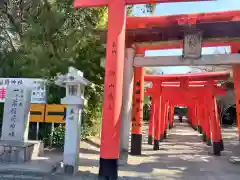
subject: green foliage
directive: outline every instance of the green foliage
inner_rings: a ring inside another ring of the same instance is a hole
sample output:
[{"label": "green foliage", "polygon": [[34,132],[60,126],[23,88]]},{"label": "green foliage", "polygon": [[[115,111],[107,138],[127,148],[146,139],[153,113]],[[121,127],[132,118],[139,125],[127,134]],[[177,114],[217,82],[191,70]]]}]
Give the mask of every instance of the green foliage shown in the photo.
[{"label": "green foliage", "polygon": [[[105,50],[95,33],[95,29],[105,27],[107,18],[107,8],[92,8],[74,9],[72,0],[41,0],[36,2],[16,0],[9,0],[0,12],[0,28],[4,31],[0,31],[0,75],[6,77],[32,77],[45,78],[49,80],[48,93],[48,103],[60,103],[60,98],[65,96],[65,89],[55,86],[53,82],[57,73],[66,73],[69,66],[73,66],[82,71],[87,79],[92,82],[91,86],[87,87],[85,93],[85,97],[88,102],[86,107],[87,117],[85,121],[89,126],[93,125],[95,121],[99,121],[98,113],[101,108],[103,85],[104,70],[100,65],[100,59],[105,56]],[[18,15],[14,12],[20,12]]]},{"label": "green foliage", "polygon": [[[100,117],[95,117],[95,121],[84,121],[82,125],[81,126],[81,133],[80,138],[83,140],[90,136],[94,136],[99,135],[100,125],[100,121],[98,120],[102,117],[98,116]],[[63,148],[64,146],[65,128],[65,124],[60,124],[59,126],[55,128],[53,132],[52,145],[59,148]],[[87,116],[81,120],[87,120],[85,119],[89,116],[85,115]],[[90,116],[89,118],[91,119],[94,118]],[[50,136],[50,133],[47,135]],[[94,113],[93,113],[91,114],[96,114]],[[84,112],[83,114],[85,114]]]},{"label": "green foliage", "polygon": [[59,126],[54,129],[53,134],[52,145],[56,147],[63,148],[64,146],[65,129],[65,126],[61,124]]}]

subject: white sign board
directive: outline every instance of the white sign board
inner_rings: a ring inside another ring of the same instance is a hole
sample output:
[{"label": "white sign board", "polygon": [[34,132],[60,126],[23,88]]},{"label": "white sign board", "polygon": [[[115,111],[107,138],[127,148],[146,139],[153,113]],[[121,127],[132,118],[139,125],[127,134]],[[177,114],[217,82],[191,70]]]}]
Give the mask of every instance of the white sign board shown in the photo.
[{"label": "white sign board", "polygon": [[38,104],[44,104],[47,102],[46,85],[46,81],[42,79],[28,78],[0,78],[0,102],[5,102],[6,90],[7,87],[11,85],[17,85],[15,86],[23,85],[31,88],[32,92],[31,99],[31,103]]},{"label": "white sign board", "polygon": [[3,140],[7,140],[22,141],[27,140],[28,130],[29,114],[30,110],[31,90],[28,88],[22,85],[18,86],[14,85],[16,86],[9,86],[7,87],[7,91],[6,98],[4,106],[3,122],[2,129],[2,135],[1,139]]},{"label": "white sign board", "polygon": [[201,57],[202,45],[202,33],[200,32],[193,32],[189,33],[186,33],[184,37],[184,39],[183,46],[184,44],[183,51],[183,58],[186,59],[199,59]]}]

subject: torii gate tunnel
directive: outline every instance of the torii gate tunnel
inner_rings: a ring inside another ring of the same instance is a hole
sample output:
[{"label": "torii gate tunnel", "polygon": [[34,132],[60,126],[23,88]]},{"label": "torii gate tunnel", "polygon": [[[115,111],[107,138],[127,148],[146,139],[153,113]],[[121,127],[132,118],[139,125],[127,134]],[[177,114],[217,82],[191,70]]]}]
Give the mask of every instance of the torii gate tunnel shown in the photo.
[{"label": "torii gate tunnel", "polygon": [[[197,126],[200,132],[203,133],[203,139],[208,142],[213,142],[213,153],[216,155],[220,155],[220,153],[223,149],[223,144],[220,126],[219,121],[217,114],[216,100],[215,97],[217,95],[225,95],[225,89],[216,85],[216,80],[225,80],[229,78],[229,73],[213,73],[178,75],[149,75],[145,76],[145,81],[150,81],[153,83],[152,88],[147,88],[145,95],[150,95],[152,98],[152,109],[149,126],[148,139],[148,143],[152,145],[152,131],[154,128],[154,143],[153,150],[159,150],[159,142],[166,138],[167,127],[173,127],[173,113],[174,112],[170,112],[170,121],[168,121],[169,107],[170,105],[170,110],[173,111],[173,107],[176,105],[183,105],[189,108],[194,108],[194,106],[198,106],[198,117],[194,117],[199,121],[195,122],[193,118],[192,120],[193,127]],[[144,91],[143,86],[140,90]],[[132,147],[140,147],[136,145]],[[138,143],[137,141],[133,143]]]},{"label": "torii gate tunnel", "polygon": [[[140,74],[143,80],[143,71],[142,66],[150,65],[152,66],[163,65],[183,65],[181,64],[189,65],[192,61],[188,60],[183,63],[179,62],[179,58],[170,57],[173,59],[162,58],[159,63],[152,59],[143,60],[142,57],[135,57],[136,53],[140,54],[154,46],[147,44],[140,44],[144,42],[159,42],[168,41],[170,45],[174,39],[174,45],[181,46],[179,40],[183,38],[182,26],[188,29],[196,28],[206,32],[203,38],[212,42],[203,44],[203,46],[211,46],[211,44],[229,44],[232,49],[232,53],[238,52],[239,43],[233,42],[228,38],[240,37],[239,22],[240,12],[235,12],[231,14],[231,12],[188,15],[165,17],[158,23],[158,19],[150,17],[143,19],[145,23],[141,23],[131,29],[131,24],[132,26],[137,19],[139,23],[142,18],[136,19],[126,18],[126,5],[137,4],[157,3],[178,2],[199,1],[197,0],[75,0],[73,5],[77,8],[84,7],[89,7],[108,6],[108,20],[107,43],[106,60],[105,75],[103,113],[101,139],[99,177],[107,179],[117,179],[118,175],[118,160],[121,152],[128,151],[128,136],[129,129],[128,127],[132,103],[131,98],[133,90],[133,66],[135,66],[135,74]],[[226,55],[220,59],[220,64],[215,57],[203,57],[205,61],[196,61],[197,65],[213,64],[217,65],[222,64],[239,64],[239,55],[232,54],[225,62]],[[240,66],[234,65],[234,76],[236,88],[236,93],[237,99],[240,99]],[[162,44],[155,44],[154,49],[161,49],[165,46]],[[140,95],[133,97],[137,100],[143,96],[142,91]],[[237,111],[240,111],[240,107],[237,102]],[[137,135],[131,138],[139,139]],[[214,59],[212,63],[208,59]],[[139,112],[139,116],[141,119],[141,112]],[[137,31],[138,27],[142,30]],[[141,104],[138,106],[141,110]],[[120,136],[120,128],[121,130],[121,139]],[[134,43],[136,48],[133,48]]]}]

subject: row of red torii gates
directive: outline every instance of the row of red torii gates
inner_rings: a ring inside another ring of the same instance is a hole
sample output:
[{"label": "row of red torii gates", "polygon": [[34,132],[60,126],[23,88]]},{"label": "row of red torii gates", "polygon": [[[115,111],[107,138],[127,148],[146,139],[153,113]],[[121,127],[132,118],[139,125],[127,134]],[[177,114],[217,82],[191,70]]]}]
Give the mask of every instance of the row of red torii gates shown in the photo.
[{"label": "row of red torii gates", "polygon": [[[153,83],[153,88],[147,88],[145,95],[151,96],[152,102],[152,108],[149,125],[148,134],[148,143],[152,145],[153,130],[154,128],[154,150],[159,150],[159,142],[166,138],[167,133],[167,129],[173,127],[174,106],[183,106],[188,107],[189,111],[188,117],[193,128],[197,130],[198,129],[200,133],[203,133],[203,139],[209,146],[213,141],[213,153],[216,155],[220,155],[220,153],[223,149],[223,143],[221,135],[220,122],[218,116],[218,112],[216,100],[216,96],[223,95],[225,94],[225,89],[218,84],[218,80],[225,80],[229,78],[229,73],[221,73],[210,73],[167,76],[166,75],[160,76],[145,76],[145,80]],[[131,153],[135,155],[141,155],[141,147],[136,148],[132,143],[131,149]],[[136,132],[141,133],[139,126],[133,126],[132,133],[136,135]],[[136,117],[136,121],[142,118]],[[194,78],[194,82],[190,80]],[[139,114],[135,113],[138,117]]]},{"label": "row of red torii gates", "polygon": [[[141,153],[141,143],[142,109],[144,93],[143,86],[144,79],[143,66],[182,65],[233,65],[233,72],[235,88],[238,123],[240,123],[240,64],[240,56],[236,53],[240,52],[240,11],[171,16],[161,17],[126,17],[126,5],[156,3],[198,1],[199,0],[75,0],[74,4],[76,8],[85,7],[89,7],[108,6],[108,22],[104,96],[102,127],[101,138],[99,177],[105,179],[117,179],[118,175],[118,161],[124,153],[128,154],[129,140],[129,125],[132,121],[132,144],[131,148],[132,154],[137,154]],[[154,125],[154,149],[158,149],[159,142],[167,129],[166,113],[169,105],[172,113],[172,106],[183,104],[189,108],[189,115],[193,126],[199,126],[208,140],[212,141],[215,155],[219,155],[223,147],[220,127],[216,111],[216,95],[224,93],[224,90],[217,86],[216,80],[224,80],[230,75],[226,73],[215,73],[211,74],[204,74],[173,76],[145,76],[145,81],[152,81],[153,87],[145,92],[152,97],[153,111],[152,122],[150,125],[149,135],[151,135],[152,124]],[[161,49],[170,49],[183,47],[183,42],[184,32],[198,29],[203,32],[203,40],[202,47],[221,46],[231,46],[231,55],[205,56],[195,61],[188,59],[184,61],[179,57],[161,57],[151,58],[143,57],[146,50]],[[175,95],[176,91],[182,96]],[[207,111],[202,107],[209,107]],[[132,119],[132,110],[134,114]],[[172,117],[170,123],[172,126]]]}]

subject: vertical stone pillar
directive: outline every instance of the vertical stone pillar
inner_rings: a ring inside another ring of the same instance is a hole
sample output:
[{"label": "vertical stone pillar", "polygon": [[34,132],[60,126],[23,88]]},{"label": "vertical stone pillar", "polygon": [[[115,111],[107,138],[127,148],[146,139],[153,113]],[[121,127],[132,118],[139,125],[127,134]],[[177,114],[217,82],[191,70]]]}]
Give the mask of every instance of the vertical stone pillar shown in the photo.
[{"label": "vertical stone pillar", "polygon": [[107,42],[106,59],[105,74],[104,91],[103,114],[101,133],[100,158],[99,177],[107,179],[118,179],[118,163],[120,148],[120,122],[122,101],[123,79],[123,73],[125,53],[125,38],[126,16],[125,2],[117,0],[110,0],[108,6],[108,27]]},{"label": "vertical stone pillar", "polygon": [[125,53],[126,55],[124,65],[123,84],[122,108],[121,115],[121,123],[120,142],[120,154],[119,163],[122,164],[126,164],[128,159],[129,143],[130,129],[132,117],[132,107],[133,85],[134,73],[133,62],[135,55],[135,49],[131,48],[127,48]]},{"label": "vertical stone pillar", "polygon": [[64,172],[65,172],[69,174],[74,174],[78,171],[79,163],[79,154],[80,136],[81,116],[81,114],[82,108],[84,104],[84,99],[82,105],[68,105],[67,109],[66,118],[65,140],[64,147],[64,154],[63,152],[64,157],[63,161],[64,165]]},{"label": "vertical stone pillar", "polygon": [[[238,137],[240,141],[240,66],[239,64],[237,65],[233,65],[233,74],[234,88],[236,103],[236,109],[237,119],[238,133]],[[232,55],[234,53],[240,53],[240,46],[231,46],[231,51]]]},{"label": "vertical stone pillar", "polygon": [[144,68],[140,67],[135,67],[134,72],[134,83],[133,106],[133,112],[132,125],[131,152],[132,155],[141,155],[142,135],[142,128],[143,114],[143,110],[144,90]]}]

